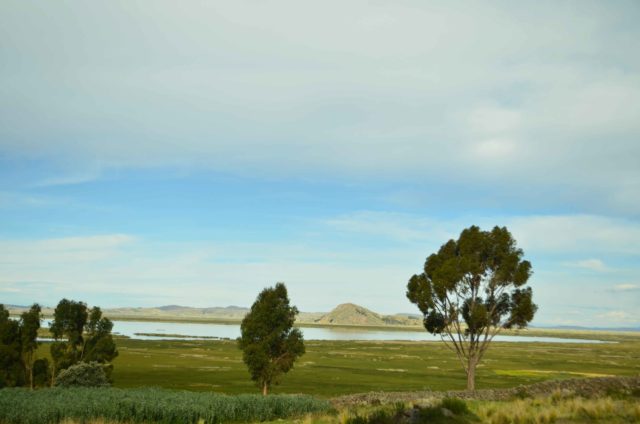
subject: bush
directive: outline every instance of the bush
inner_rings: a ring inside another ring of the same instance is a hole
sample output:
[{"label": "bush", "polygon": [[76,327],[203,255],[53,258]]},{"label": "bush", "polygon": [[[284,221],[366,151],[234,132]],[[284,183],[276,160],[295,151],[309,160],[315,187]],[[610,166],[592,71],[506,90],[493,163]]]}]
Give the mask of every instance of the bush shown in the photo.
[{"label": "bush", "polygon": [[469,412],[467,405],[463,400],[455,398],[446,398],[441,401],[441,407],[449,410],[454,414],[459,415],[464,414]]},{"label": "bush", "polygon": [[110,384],[104,370],[103,365],[96,362],[84,363],[86,362],[81,362],[66,369],[60,372],[55,381],[55,386],[62,387],[108,387]]},{"label": "bush", "polygon": [[455,398],[446,398],[434,405],[422,407],[415,406],[408,411],[403,403],[396,403],[391,410],[389,407],[375,410],[364,416],[358,414],[343,421],[347,424],[393,424],[410,422],[415,423],[435,424],[446,423],[461,423],[478,422],[477,418],[469,409],[467,405],[463,400]]}]

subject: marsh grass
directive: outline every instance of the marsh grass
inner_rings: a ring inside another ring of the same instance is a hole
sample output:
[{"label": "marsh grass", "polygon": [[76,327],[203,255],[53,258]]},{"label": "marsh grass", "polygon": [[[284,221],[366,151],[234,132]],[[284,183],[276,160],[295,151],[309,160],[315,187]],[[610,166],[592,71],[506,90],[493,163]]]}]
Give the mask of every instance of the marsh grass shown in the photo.
[{"label": "marsh grass", "polygon": [[[307,352],[289,373],[284,376],[279,385],[273,387],[273,393],[304,393],[325,397],[376,391],[388,391],[461,390],[466,387],[466,378],[458,361],[446,347],[436,342],[385,342],[315,341],[305,342]],[[114,387],[127,388],[148,386],[195,391],[211,391],[233,394],[257,392],[235,342],[206,340],[150,341],[121,339],[117,341],[120,354],[114,362]],[[615,375],[640,375],[640,341],[622,341],[618,343],[593,345],[530,343],[495,343],[489,350],[477,374],[477,389],[507,388],[549,380],[575,378],[584,374]],[[43,342],[38,352],[38,357],[49,357],[49,346]],[[406,370],[403,372],[391,372],[387,370]]]},{"label": "marsh grass", "polygon": [[0,389],[0,423],[25,424],[56,424],[68,421],[90,422],[97,421],[125,423],[202,424],[261,421],[300,416],[308,413],[327,412],[333,409],[328,401],[301,395],[274,395],[270,396],[252,395],[229,396],[211,393],[203,393],[157,389],[71,388],[64,389],[55,388],[32,391],[25,389]]},{"label": "marsh grass", "polygon": [[572,396],[565,394],[554,393],[548,398],[518,399],[508,402],[479,402],[472,408],[482,422],[493,424],[540,424],[572,422],[638,422],[640,418],[640,407],[634,399],[616,399],[609,397],[590,399]]},{"label": "marsh grass", "polygon": [[442,424],[446,423],[455,424],[461,424],[474,423],[479,422],[477,418],[470,410],[465,402],[459,399],[449,398],[445,398],[440,401],[436,401],[430,404],[421,406],[413,405],[409,405],[398,402],[392,405],[386,405],[381,407],[344,411],[339,415],[341,424],[391,424],[411,422],[417,424],[427,423],[432,424]]},{"label": "marsh grass", "polygon": [[[455,399],[428,402],[418,407],[408,404],[392,404],[373,407],[365,407],[343,408],[334,416],[321,415],[309,416],[303,421],[284,421],[308,424],[325,424],[329,423],[352,424],[397,424],[411,422],[416,423],[445,424],[474,424],[478,423],[497,424],[540,424],[599,423],[616,424],[640,422],[640,405],[634,397],[616,398],[607,397],[587,399],[566,393],[556,393],[550,396],[542,398],[514,399],[500,402],[474,401],[465,402]],[[451,412],[443,413],[443,408]]]}]

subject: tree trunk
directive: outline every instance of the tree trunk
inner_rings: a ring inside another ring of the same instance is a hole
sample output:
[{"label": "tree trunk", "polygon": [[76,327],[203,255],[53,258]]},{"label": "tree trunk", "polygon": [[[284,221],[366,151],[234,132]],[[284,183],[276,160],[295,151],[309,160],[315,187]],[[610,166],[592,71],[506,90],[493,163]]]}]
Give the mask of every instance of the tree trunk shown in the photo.
[{"label": "tree trunk", "polygon": [[478,361],[477,357],[475,355],[471,355],[468,360],[467,375],[467,391],[475,391],[475,374],[476,368]]},{"label": "tree trunk", "polygon": [[263,396],[267,396],[268,392],[268,385],[265,381],[263,384],[262,392]]}]

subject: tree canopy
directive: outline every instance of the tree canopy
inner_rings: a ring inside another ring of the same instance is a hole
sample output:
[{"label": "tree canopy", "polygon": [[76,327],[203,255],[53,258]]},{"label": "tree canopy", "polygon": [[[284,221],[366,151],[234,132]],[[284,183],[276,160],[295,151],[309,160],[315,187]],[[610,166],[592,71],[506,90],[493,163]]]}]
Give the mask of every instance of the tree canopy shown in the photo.
[{"label": "tree canopy", "polygon": [[523,328],[532,320],[537,308],[532,299],[532,289],[525,286],[533,271],[529,261],[523,259],[523,251],[517,247],[516,242],[506,227],[495,227],[490,231],[482,231],[476,225],[461,231],[458,240],[450,240],[441,246],[438,252],[428,256],[423,273],[411,276],[407,286],[407,296],[411,302],[417,305],[424,317],[424,326],[430,333],[441,335],[444,342],[456,352],[467,375],[467,389],[475,390],[475,369],[491,341],[500,330],[514,327]]},{"label": "tree canopy", "polygon": [[40,328],[42,319],[41,308],[38,304],[34,304],[29,310],[21,314],[20,322],[21,344],[21,349],[22,359],[30,386],[32,389],[34,386],[34,382],[33,367],[38,346],[37,336]]},{"label": "tree canopy", "polygon": [[18,321],[10,319],[9,311],[5,309],[4,305],[0,304],[0,388],[5,387],[10,387],[23,385],[25,381],[25,377],[24,368],[21,359],[21,347],[20,326]]},{"label": "tree canopy", "polygon": [[80,362],[90,362],[94,361],[105,365],[105,371],[110,378],[112,367],[110,363],[118,354],[115,343],[111,334],[113,323],[107,318],[102,316],[102,311],[98,306],[88,310],[86,303],[63,299],[58,304],[54,312],[54,318],[50,326],[50,330],[56,340],[51,346],[51,353],[54,369],[52,375],[56,376],[60,371]]},{"label": "tree canopy", "polygon": [[33,366],[38,345],[37,338],[41,320],[41,307],[35,303],[29,310],[22,313],[19,320],[13,320],[4,305],[0,304],[0,388],[5,387],[23,386],[27,383],[33,388]]},{"label": "tree canopy", "polygon": [[296,359],[304,354],[305,350],[302,332],[292,326],[298,311],[296,307],[290,305],[287,290],[283,283],[277,283],[274,288],[265,288],[259,295],[241,324],[241,336],[238,340],[238,344],[243,353],[243,359],[249,370],[251,377],[262,390],[263,394],[266,395],[271,385],[277,383],[279,377],[290,370],[293,366]]}]

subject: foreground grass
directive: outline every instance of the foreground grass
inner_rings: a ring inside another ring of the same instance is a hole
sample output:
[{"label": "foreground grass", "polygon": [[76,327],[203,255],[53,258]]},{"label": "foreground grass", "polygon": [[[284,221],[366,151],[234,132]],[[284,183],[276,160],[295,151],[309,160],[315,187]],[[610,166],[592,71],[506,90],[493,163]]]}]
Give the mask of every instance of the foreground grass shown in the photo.
[{"label": "foreground grass", "polygon": [[[163,413],[152,413],[149,408],[154,407],[153,403],[137,408],[142,412],[132,415],[132,404],[136,399],[135,395],[126,403],[116,403],[113,408],[104,408],[110,411],[115,408],[121,408],[120,414],[98,415],[81,412],[73,407],[50,415],[49,420],[42,414],[27,413],[32,421],[21,418],[14,420],[8,419],[0,413],[0,423],[42,423],[81,424],[191,423],[228,422],[232,421],[255,422],[267,422],[282,424],[396,424],[404,423],[455,424],[536,424],[607,423],[616,424],[640,422],[640,404],[635,396],[608,396],[600,398],[588,399],[558,392],[550,396],[530,399],[515,399],[499,402],[474,401],[466,402],[456,399],[434,400],[425,404],[398,403],[373,407],[347,407],[331,412],[310,412],[301,417],[299,412],[274,414],[272,406],[271,412],[254,413],[265,406],[239,403],[226,409],[233,411],[237,415],[206,415],[193,409],[192,404],[181,405]],[[96,409],[95,405],[81,404],[86,408]],[[103,401],[114,401],[108,397]],[[4,394],[0,390],[0,400]],[[73,401],[77,397],[65,399]],[[237,408],[250,408],[241,411]],[[39,405],[34,409],[43,409]],[[75,415],[68,411],[76,411]],[[259,402],[260,398],[254,397]]]},{"label": "foreground grass", "polygon": [[[390,342],[306,341],[307,352],[273,390],[274,393],[303,393],[324,397],[373,391],[460,390],[465,388],[466,380],[458,359],[440,342]],[[235,342],[206,340],[150,341],[118,339],[117,343],[120,354],[114,363],[115,387],[128,388],[147,386],[196,391],[209,391],[233,394],[258,392],[251,380]],[[629,376],[640,374],[640,338],[621,338],[618,343],[602,344],[498,343],[493,343],[477,372],[477,389],[510,387],[554,379],[616,375]],[[43,343],[38,352],[39,357],[48,356],[49,345]]]},{"label": "foreground grass", "polygon": [[521,424],[572,423],[595,422],[618,423],[640,423],[640,404],[636,398],[623,399],[607,397],[592,399],[587,399],[579,397],[571,397],[565,398],[561,395],[547,398],[516,400],[509,402],[485,402],[477,403],[471,407],[481,422],[492,424]]},{"label": "foreground grass", "polygon": [[496,424],[605,423],[609,424],[640,423],[640,405],[637,399],[608,397],[593,399],[575,397],[556,399],[550,397],[499,402],[465,402],[447,399],[426,405],[397,404],[364,409],[344,409],[335,414],[311,414],[301,419],[281,422],[295,424],[331,424],[335,423],[346,424],[391,424],[412,422],[418,424],[422,423],[437,424],[475,424],[479,423]]},{"label": "foreground grass", "polygon": [[77,388],[73,389],[44,389],[33,391],[25,389],[0,389],[0,423],[37,424],[58,423],[71,420],[82,422],[97,420],[128,423],[161,423],[165,424],[192,423],[204,424],[230,422],[249,422],[279,419],[311,413],[326,412],[332,409],[328,401],[301,395],[277,395],[265,397],[260,395],[250,395],[228,396],[218,394],[154,389]]}]

